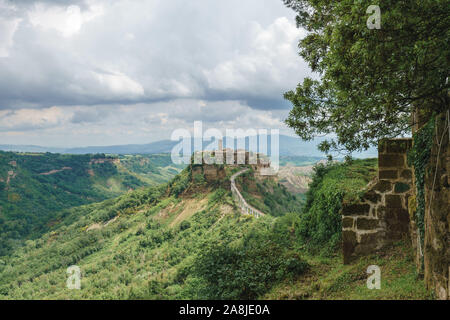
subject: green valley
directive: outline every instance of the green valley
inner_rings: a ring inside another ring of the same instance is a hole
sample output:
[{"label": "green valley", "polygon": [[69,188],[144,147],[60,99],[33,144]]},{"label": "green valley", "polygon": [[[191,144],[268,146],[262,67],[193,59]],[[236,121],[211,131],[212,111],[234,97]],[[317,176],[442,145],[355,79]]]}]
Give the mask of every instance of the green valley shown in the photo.
[{"label": "green valley", "polygon": [[[226,176],[212,183],[201,179],[192,179],[191,166],[185,169],[168,183],[133,191],[116,198],[63,210],[57,214],[57,222],[42,237],[27,241],[25,246],[0,262],[0,299],[250,299],[273,298],[279,299],[338,298],[429,298],[421,282],[417,281],[411,251],[397,247],[380,256],[372,256],[382,266],[386,265],[391,271],[385,275],[393,289],[370,295],[364,287],[366,278],[364,274],[371,257],[343,267],[340,249],[340,206],[344,197],[357,197],[359,192],[376,173],[376,158],[335,164],[319,165],[314,170],[313,179],[305,204],[272,178],[255,177],[251,171],[238,179],[237,184],[248,202],[267,213],[259,218],[242,214],[230,195],[229,180],[237,168],[226,168]],[[71,264],[80,267],[82,275],[81,290],[69,290],[66,286],[67,275],[66,270]]]},{"label": "green valley", "polygon": [[118,196],[135,189],[168,181],[180,171],[182,167],[172,165],[170,155],[118,156],[100,154],[92,155],[65,155],[46,153],[17,153],[0,151],[0,256],[4,255],[22,243],[24,239],[36,237],[59,221],[55,217],[55,213],[64,209],[100,201]]}]

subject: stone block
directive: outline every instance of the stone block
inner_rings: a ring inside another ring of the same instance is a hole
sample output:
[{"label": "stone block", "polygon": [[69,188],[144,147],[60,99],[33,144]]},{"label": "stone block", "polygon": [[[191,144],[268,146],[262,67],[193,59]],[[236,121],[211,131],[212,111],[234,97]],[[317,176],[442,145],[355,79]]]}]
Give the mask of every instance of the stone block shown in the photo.
[{"label": "stone block", "polygon": [[359,203],[343,203],[342,208],[342,214],[345,215],[368,215],[370,211],[370,206],[369,204]]},{"label": "stone block", "polygon": [[394,192],[397,193],[403,193],[409,191],[411,188],[412,187],[408,184],[401,182],[396,182],[394,186]]},{"label": "stone block", "polygon": [[407,152],[412,146],[412,139],[396,139],[394,140],[387,140],[386,143],[386,153],[401,153],[403,154]]},{"label": "stone block", "polygon": [[408,180],[412,179],[412,171],[410,169],[406,169],[401,172],[401,177],[405,179],[409,179]]},{"label": "stone block", "polygon": [[387,208],[402,208],[402,200],[400,195],[385,195],[386,205]]},{"label": "stone block", "polygon": [[386,215],[386,207],[382,206],[378,206],[375,211],[375,216],[379,219],[384,219]]},{"label": "stone block", "polygon": [[384,153],[386,148],[385,149],[386,141],[387,140],[380,140],[378,144],[378,152],[379,154]]},{"label": "stone block", "polygon": [[371,230],[375,229],[379,227],[379,221],[378,219],[368,218],[358,217],[356,223],[357,229],[360,230]]},{"label": "stone block", "polygon": [[355,255],[366,255],[376,250],[377,246],[377,242],[371,242],[373,243],[362,244],[358,244],[355,249],[354,251]]},{"label": "stone block", "polygon": [[352,217],[343,217],[342,222],[342,227],[345,228],[353,228],[353,224],[354,220]]},{"label": "stone block", "polygon": [[398,177],[398,171],[396,170],[380,170],[379,173],[379,179],[397,179]]},{"label": "stone block", "polygon": [[397,155],[389,154],[380,154],[378,160],[379,169],[380,168],[389,168],[396,167],[400,168],[405,167],[405,156],[402,154]]},{"label": "stone block", "polygon": [[401,208],[397,208],[387,207],[386,210],[385,218],[387,221],[396,222],[409,223],[409,214],[407,209]]},{"label": "stone block", "polygon": [[374,233],[369,233],[361,234],[360,237],[360,242],[358,243],[365,244],[371,244],[376,245],[381,235],[381,233],[379,232],[372,232]]},{"label": "stone block", "polygon": [[393,224],[388,224],[387,229],[387,239],[392,240],[399,240],[409,233],[409,224],[395,223]]},{"label": "stone block", "polygon": [[396,215],[399,222],[403,224],[409,224],[410,220],[410,218],[408,210],[404,209],[397,209]]},{"label": "stone block", "polygon": [[346,264],[350,263],[351,259],[351,257],[354,251],[357,244],[356,233],[353,231],[344,231],[342,232],[343,250],[344,264]]},{"label": "stone block", "polygon": [[396,208],[386,207],[384,213],[384,219],[388,222],[392,222],[397,220],[397,217],[396,212],[398,208]]},{"label": "stone block", "polygon": [[373,190],[375,190],[379,192],[387,192],[392,190],[392,186],[391,182],[390,182],[386,180],[380,180],[374,185]]},{"label": "stone block", "polygon": [[369,202],[375,203],[379,202],[381,199],[381,195],[378,194],[373,191],[368,191],[365,195],[364,193],[363,199],[366,200],[371,201]]}]

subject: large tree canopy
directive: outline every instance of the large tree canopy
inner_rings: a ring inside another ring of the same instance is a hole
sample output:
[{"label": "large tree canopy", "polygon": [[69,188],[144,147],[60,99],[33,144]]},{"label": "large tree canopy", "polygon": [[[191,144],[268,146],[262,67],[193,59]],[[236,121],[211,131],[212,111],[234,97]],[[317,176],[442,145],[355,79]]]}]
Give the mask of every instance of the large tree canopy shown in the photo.
[{"label": "large tree canopy", "polygon": [[[336,138],[320,145],[321,151],[338,150],[354,151],[366,149],[382,138],[398,136],[407,132],[411,124],[411,110],[416,107],[423,110],[440,112],[449,108],[448,83],[450,53],[449,49],[450,35],[450,0],[404,0],[400,1],[354,0],[283,0],[285,4],[297,11],[296,24],[308,31],[308,35],[299,43],[300,54],[318,76],[314,78],[307,78],[292,91],[285,93],[285,98],[293,103],[293,107],[286,122],[303,139],[308,140],[319,135],[336,134]],[[372,13],[365,13],[370,5],[379,5],[381,16],[381,29],[368,29],[367,22]]]}]

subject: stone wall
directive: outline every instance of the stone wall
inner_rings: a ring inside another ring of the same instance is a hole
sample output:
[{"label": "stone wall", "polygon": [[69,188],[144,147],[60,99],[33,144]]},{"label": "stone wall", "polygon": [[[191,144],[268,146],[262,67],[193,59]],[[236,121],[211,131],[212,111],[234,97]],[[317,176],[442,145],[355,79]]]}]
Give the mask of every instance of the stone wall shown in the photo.
[{"label": "stone wall", "polygon": [[204,164],[202,165],[191,165],[192,179],[194,181],[196,181],[196,177],[198,176],[202,176],[205,180],[205,181],[209,183],[213,183],[223,179],[225,178],[226,174],[224,167],[219,165],[213,165]]},{"label": "stone wall", "polygon": [[[342,214],[344,263],[348,263],[355,257],[381,248],[388,243],[409,235],[413,246],[416,250],[416,263],[418,271],[423,274],[427,287],[435,292],[435,296],[439,299],[450,299],[450,115],[448,111],[436,116],[436,122],[430,159],[425,174],[425,236],[423,249],[415,220],[416,206],[416,189],[413,170],[407,166],[407,152],[412,146],[412,139],[396,139],[381,141],[379,145],[379,157],[378,162],[379,168],[378,177],[369,184],[361,200],[355,202],[343,203]],[[414,133],[427,122],[431,115],[415,112],[413,116]]]},{"label": "stone wall", "polygon": [[386,244],[401,239],[409,234],[409,227],[408,200],[413,191],[412,184],[412,171],[407,162],[407,152],[412,146],[412,139],[392,139],[380,141],[379,146],[378,169],[378,177],[368,185],[364,194],[361,199],[350,202],[344,202],[342,207],[343,247],[344,263],[349,263],[353,258],[382,248]]},{"label": "stone wall", "polygon": [[424,251],[424,276],[427,287],[434,290],[436,297],[443,300],[450,299],[450,188],[450,134],[449,123],[450,117],[448,113],[443,113],[436,117],[436,130],[433,138],[434,142],[432,148],[430,161],[427,167],[425,178],[425,228]]}]

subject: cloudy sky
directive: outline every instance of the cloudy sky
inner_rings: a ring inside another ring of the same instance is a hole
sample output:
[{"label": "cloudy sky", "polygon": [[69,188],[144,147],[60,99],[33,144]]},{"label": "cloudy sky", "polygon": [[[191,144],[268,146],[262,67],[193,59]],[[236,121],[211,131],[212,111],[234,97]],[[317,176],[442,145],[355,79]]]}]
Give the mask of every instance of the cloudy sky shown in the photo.
[{"label": "cloudy sky", "polygon": [[284,92],[295,87],[310,71],[297,53],[297,42],[306,34],[295,27],[294,12],[284,6],[281,0],[88,0],[46,0],[42,1],[20,0],[0,0],[0,144],[30,144],[65,147],[137,143],[145,143],[169,138],[173,130],[179,128],[191,129],[195,120],[202,120],[205,128],[280,128],[282,133],[292,134],[283,123],[291,107],[282,97]]}]

